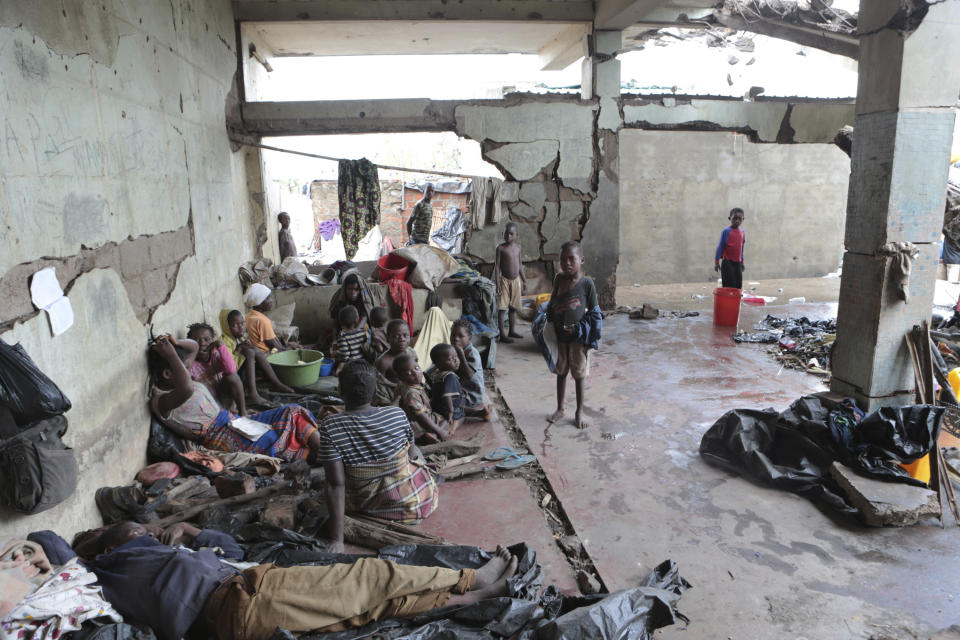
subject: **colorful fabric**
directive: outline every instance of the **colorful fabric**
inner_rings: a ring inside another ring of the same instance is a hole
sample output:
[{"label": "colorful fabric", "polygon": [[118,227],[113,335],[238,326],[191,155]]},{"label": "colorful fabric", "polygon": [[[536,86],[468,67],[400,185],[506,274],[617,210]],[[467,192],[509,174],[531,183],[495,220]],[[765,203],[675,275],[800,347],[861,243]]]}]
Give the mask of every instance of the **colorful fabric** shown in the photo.
[{"label": "colorful fabric", "polygon": [[340,160],[338,168],[338,182],[339,216],[341,224],[341,233],[347,259],[352,259],[356,254],[360,240],[364,238],[369,230],[380,222],[380,205],[381,197],[377,166],[365,158],[358,160]]},{"label": "colorful fabric", "polygon": [[347,412],[326,416],[320,426],[320,447],[316,458],[322,462],[342,461],[346,467],[369,464],[390,458],[413,442],[414,434],[405,413],[397,407],[387,406],[360,412]]},{"label": "colorful fabric", "polygon": [[349,330],[341,330],[338,336],[336,345],[337,351],[337,360],[344,363],[363,358],[363,351],[368,342],[368,332],[364,329],[353,329]]},{"label": "colorful fabric", "polygon": [[264,314],[254,309],[250,309],[245,317],[245,321],[248,334],[248,338],[251,345],[265,352],[270,352],[271,348],[267,346],[266,341],[276,339],[273,325],[271,320]]},{"label": "colorful fabric", "polygon": [[421,199],[414,207],[411,216],[414,220],[410,236],[410,240],[411,244],[429,244],[429,237],[433,219],[433,209],[431,203]]},{"label": "colorful fabric", "polygon": [[341,226],[340,221],[336,219],[328,219],[319,223],[318,228],[318,232],[324,242],[332,240],[335,235],[340,232]]},{"label": "colorful fabric", "polygon": [[508,279],[499,275],[498,305],[501,310],[516,309],[521,309],[521,302],[523,282],[519,276],[513,279]]},{"label": "colorful fabric", "polygon": [[219,338],[227,348],[234,362],[237,369],[241,368],[245,360],[245,357],[240,350],[238,345],[240,341],[232,336],[227,319],[231,310],[227,309],[222,309],[219,315],[220,328],[222,332]]},{"label": "colorful fabric", "polygon": [[81,565],[78,558],[74,558],[58,568],[34,591],[21,600],[0,622],[0,640],[56,640],[64,634],[79,630],[84,622],[96,618],[105,618],[117,623],[122,621],[120,614],[104,598],[100,587],[94,585],[98,577]]},{"label": "colorful fabric", "polygon": [[414,321],[414,306],[411,283],[396,279],[390,279],[385,284],[387,285],[390,297],[400,312],[400,317],[407,322],[411,336],[414,331],[413,325]]},{"label": "colorful fabric", "polygon": [[308,410],[296,404],[290,404],[271,410],[248,416],[252,420],[268,425],[271,429],[254,443],[230,427],[230,423],[236,416],[227,411],[221,411],[217,418],[205,427],[200,435],[199,441],[206,448],[217,451],[242,451],[262,454],[282,459],[286,462],[293,462],[304,458],[309,451],[307,444],[309,438],[317,428],[316,420]]},{"label": "colorful fabric", "polygon": [[426,467],[418,465],[409,459],[408,448],[404,447],[393,455],[381,461],[352,466],[344,466],[346,511],[362,513],[407,524],[416,524],[431,514],[438,507],[439,497],[436,484],[431,473]]},{"label": "colorful fabric", "polygon": [[727,227],[723,231],[715,253],[715,261],[719,261],[723,258],[740,263],[744,262],[744,256],[745,234],[743,228],[737,228]]},{"label": "colorful fabric", "polygon": [[443,371],[435,367],[432,367],[425,373],[428,377],[430,384],[431,407],[433,411],[444,416],[448,415],[447,401],[449,397],[453,402],[453,420],[458,420],[464,418],[463,400],[459,378],[454,371]]}]

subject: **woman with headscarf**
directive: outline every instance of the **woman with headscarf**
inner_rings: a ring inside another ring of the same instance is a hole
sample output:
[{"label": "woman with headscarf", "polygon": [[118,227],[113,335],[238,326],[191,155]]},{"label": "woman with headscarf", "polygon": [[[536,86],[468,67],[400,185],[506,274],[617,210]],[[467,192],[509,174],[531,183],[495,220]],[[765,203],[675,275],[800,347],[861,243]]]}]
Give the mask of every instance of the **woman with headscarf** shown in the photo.
[{"label": "woman with headscarf", "polygon": [[334,295],[331,301],[329,310],[336,327],[336,333],[340,332],[339,313],[346,305],[352,305],[357,309],[359,316],[358,328],[367,328],[369,312],[376,306],[367,284],[356,272],[348,274],[344,279],[342,286]]},{"label": "woman with headscarf", "polygon": [[268,353],[275,349],[283,351],[284,347],[276,336],[272,322],[266,314],[273,308],[272,293],[271,289],[259,283],[254,283],[246,291],[243,298],[245,304],[249,309],[245,318],[247,333],[250,344],[264,352]]}]

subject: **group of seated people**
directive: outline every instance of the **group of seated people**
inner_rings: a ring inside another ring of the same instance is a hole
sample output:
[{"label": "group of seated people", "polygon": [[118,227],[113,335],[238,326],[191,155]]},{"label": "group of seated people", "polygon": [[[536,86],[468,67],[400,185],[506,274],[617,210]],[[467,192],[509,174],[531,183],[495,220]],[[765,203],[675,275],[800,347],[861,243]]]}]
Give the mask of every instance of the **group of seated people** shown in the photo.
[{"label": "group of seated people", "polygon": [[[298,404],[287,404],[256,412],[247,411],[247,400],[257,405],[265,402],[257,392],[257,373],[281,391],[293,391],[279,383],[265,356],[272,350],[287,348],[278,341],[267,313],[273,305],[270,288],[254,283],[243,296],[249,313],[225,310],[220,315],[223,332],[217,339],[211,326],[201,323],[191,325],[184,340],[166,334],[155,340],[148,354],[151,383],[150,407],[157,419],[176,435],[211,450],[266,454],[290,463],[302,460],[325,467],[330,519],[329,534],[335,549],[342,548],[344,510],[361,512],[406,523],[417,523],[437,509],[438,493],[433,473],[416,446],[449,440],[466,417],[489,421],[491,413],[485,399],[483,371],[479,352],[471,343],[474,328],[466,319],[453,322],[448,342],[439,342],[429,350],[432,366],[422,371],[411,343],[411,330],[407,319],[390,319],[387,308],[372,305],[360,278],[351,274],[330,304],[338,329],[334,349],[343,408],[328,406],[318,417]],[[242,416],[261,424],[264,434],[255,439],[234,423]]]},{"label": "group of seated people", "polygon": [[183,637],[216,638],[223,640],[268,640],[278,628],[295,633],[341,631],[382,619],[409,618],[447,605],[462,605],[508,594],[507,580],[515,574],[519,560],[500,546],[486,564],[476,569],[459,569],[399,564],[370,556],[336,564],[280,567],[273,564],[241,565],[245,552],[230,535],[181,523],[162,528],[121,521],[105,531],[92,549],[81,558],[67,542],[49,530],[31,533],[26,540],[0,540],[0,638],[56,638],[80,629],[86,621],[113,622],[125,621],[149,626],[160,640],[178,640]]}]

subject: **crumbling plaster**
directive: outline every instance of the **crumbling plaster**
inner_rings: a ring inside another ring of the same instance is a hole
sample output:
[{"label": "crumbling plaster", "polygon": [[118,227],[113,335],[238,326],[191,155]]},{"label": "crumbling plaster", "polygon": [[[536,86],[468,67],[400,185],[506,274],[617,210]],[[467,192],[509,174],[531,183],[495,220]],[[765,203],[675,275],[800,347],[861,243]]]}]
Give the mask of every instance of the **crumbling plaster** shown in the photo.
[{"label": "crumbling plaster", "polygon": [[[204,320],[215,324],[220,308],[240,306],[237,266],[254,255],[256,201],[246,183],[251,164],[259,170],[259,153],[231,150],[225,124],[225,107],[236,69],[235,30],[230,1],[114,2],[96,3],[68,0],[56,3],[1,3],[0,11],[0,112],[3,122],[0,165],[0,337],[11,343],[20,341],[41,368],[56,381],[73,401],[66,442],[76,450],[81,466],[81,483],[73,497],[51,510],[25,519],[0,512],[0,536],[48,527],[66,535],[100,523],[92,495],[95,487],[129,482],[144,461],[147,429],[145,350],[150,325],[182,335],[186,323]],[[60,337],[51,337],[47,319],[29,304],[29,276],[44,266],[54,266],[75,310],[75,325]]]}]

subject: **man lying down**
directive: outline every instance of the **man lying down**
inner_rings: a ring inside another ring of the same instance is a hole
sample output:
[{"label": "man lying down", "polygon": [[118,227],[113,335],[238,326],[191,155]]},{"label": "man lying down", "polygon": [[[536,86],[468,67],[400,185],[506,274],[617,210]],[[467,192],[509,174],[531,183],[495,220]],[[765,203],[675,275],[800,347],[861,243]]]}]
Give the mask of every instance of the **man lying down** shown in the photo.
[{"label": "man lying down", "polygon": [[[107,530],[99,540],[100,552],[89,564],[106,598],[126,620],[150,625],[160,640],[178,640],[190,631],[201,637],[211,636],[224,640],[268,640],[278,627],[295,633],[340,631],[382,619],[407,618],[447,605],[464,605],[507,594],[507,581],[517,570],[518,559],[500,546],[491,561],[476,570],[402,565],[376,558],[359,558],[354,563],[280,568],[272,564],[255,565],[242,571],[220,560],[211,548],[219,547],[226,559],[242,560],[243,551],[230,535],[181,523],[162,530],[124,521]],[[40,543],[53,563],[65,562],[76,555],[63,539],[49,531],[29,536]],[[171,546],[180,544],[196,547],[197,551]]]}]

